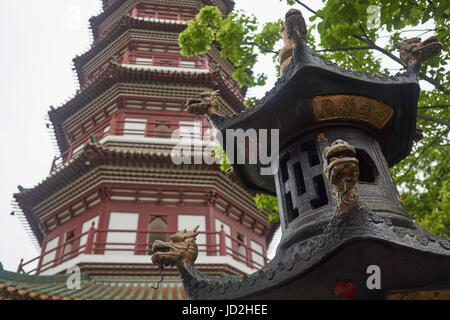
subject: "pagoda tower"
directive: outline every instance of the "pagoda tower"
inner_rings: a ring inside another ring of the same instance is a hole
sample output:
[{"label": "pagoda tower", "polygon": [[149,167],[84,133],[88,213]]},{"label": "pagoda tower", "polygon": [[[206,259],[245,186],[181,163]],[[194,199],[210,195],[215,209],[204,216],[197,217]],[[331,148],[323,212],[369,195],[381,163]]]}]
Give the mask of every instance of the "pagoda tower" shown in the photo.
[{"label": "pagoda tower", "polygon": [[204,116],[195,116],[184,111],[186,100],[205,91],[220,90],[219,109],[224,116],[242,111],[246,88],[240,88],[232,78],[234,66],[221,56],[217,47],[202,56],[186,58],[179,53],[178,36],[204,5],[216,5],[225,16],[233,9],[234,1],[227,0],[103,0],[103,12],[90,20],[94,40],[90,50],[74,59],[74,69],[78,75],[80,88],[72,99],[58,108],[51,107],[49,118],[61,153],[52,164],[50,174],[38,185],[14,195],[19,210],[24,216],[42,250],[40,256],[28,262],[21,262],[18,272],[28,274],[58,276],[65,274],[75,266],[89,275],[83,277],[83,287],[75,294],[77,298],[120,299],[181,299],[186,297],[176,268],[164,270],[165,280],[160,289],[151,289],[160,280],[158,266],[151,264],[152,244],[156,239],[166,241],[179,230],[200,226],[197,240],[200,252],[196,267],[206,274],[219,277],[240,276],[256,271],[267,263],[267,247],[275,227],[268,222],[268,212],[258,210],[249,191],[226,176],[217,164],[174,164],[170,151],[182,141],[200,139],[203,145],[215,139],[211,126]]}]

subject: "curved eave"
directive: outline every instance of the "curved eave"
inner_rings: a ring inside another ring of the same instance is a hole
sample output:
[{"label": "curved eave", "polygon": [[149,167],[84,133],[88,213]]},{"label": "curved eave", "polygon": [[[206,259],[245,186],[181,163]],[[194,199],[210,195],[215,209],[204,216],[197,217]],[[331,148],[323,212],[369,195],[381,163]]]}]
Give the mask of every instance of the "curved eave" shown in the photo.
[{"label": "curved eave", "polygon": [[[292,91],[296,91],[300,96],[312,98],[317,95],[332,94],[336,94],[341,92],[341,88],[334,89],[326,88],[324,89],[320,88],[310,91],[303,90],[294,86],[301,76],[307,76],[310,71],[318,71],[323,73],[325,79],[325,74],[336,77],[334,80],[337,83],[342,80],[359,84],[370,90],[366,90],[368,97],[384,102],[389,105],[390,102],[385,100],[384,90],[397,90],[400,86],[408,90],[420,89],[416,74],[398,74],[394,76],[386,76],[374,75],[361,72],[354,72],[351,70],[340,67],[336,64],[326,60],[322,57],[313,52],[310,48],[305,47],[306,52],[302,52],[300,57],[299,51],[296,51],[295,57],[289,65],[283,76],[279,78],[272,89],[252,107],[227,117],[216,117],[213,121],[220,129],[234,126],[240,122],[247,119],[279,100],[286,94],[292,95]],[[369,89],[373,86],[381,87],[375,94]],[[295,60],[303,60],[306,56],[308,60],[298,62]],[[345,91],[349,92],[353,89],[349,88]]]},{"label": "curved eave", "polygon": [[[156,152],[146,152],[128,151],[116,149],[89,143],[84,149],[79,156],[60,169],[57,170],[36,186],[14,196],[22,209],[30,209],[42,201],[54,194],[54,192],[71,183],[97,167],[112,162],[126,163],[131,161],[138,164],[142,163],[153,164],[164,164],[167,166],[173,166],[173,164],[170,153]],[[213,165],[212,169],[217,171],[221,168],[217,165]],[[208,166],[205,163],[197,166]],[[87,162],[91,165],[86,165]]]},{"label": "curved eave", "polygon": [[49,117],[53,125],[58,145],[61,152],[65,151],[69,148],[69,144],[65,137],[62,125],[64,121],[111,87],[118,83],[123,82],[143,83],[156,82],[174,83],[187,84],[185,83],[203,85],[215,90],[220,88],[222,97],[232,106],[237,110],[243,110],[245,107],[242,102],[242,97],[238,97],[234,91],[226,85],[225,81],[217,71],[205,73],[198,73],[178,71],[167,71],[124,67],[112,62],[109,67],[91,84],[82,89],[76,96],[64,105],[56,109],[49,111]]},{"label": "curved eave", "polygon": [[94,40],[98,39],[99,34],[98,31],[98,27],[106,18],[110,16],[118,9],[129,0],[116,0],[118,1],[114,1],[111,5],[105,7],[105,1],[103,1],[103,11],[98,15],[90,18],[89,23],[90,21],[91,29],[93,34]]},{"label": "curved eave", "polygon": [[186,25],[179,22],[170,23],[166,20],[161,20],[155,21],[142,18],[135,18],[128,15],[125,15],[113,26],[106,36],[96,40],[92,45],[92,48],[83,54],[74,58],[73,61],[80,83],[80,87],[84,85],[82,73],[82,68],[92,59],[109,45],[116,39],[125,32],[132,29],[153,30],[169,31],[182,32],[186,27]]},{"label": "curved eave", "polygon": [[[236,279],[220,279],[204,275],[193,266],[183,265],[179,267],[186,292],[191,300],[224,300],[248,299],[257,300],[274,298],[281,299],[335,299],[334,288],[337,280],[358,279],[361,265],[367,266],[376,261],[380,261],[384,273],[382,294],[396,289],[413,288],[422,288],[426,286],[447,288],[450,284],[450,238],[444,239],[430,233],[414,224],[410,226],[396,224],[393,216],[375,213],[364,208],[355,209],[344,215],[332,217],[322,235],[293,242],[287,249],[280,246],[274,259],[255,273]],[[365,279],[361,282],[353,281],[362,295],[358,299],[366,299],[370,297],[367,293],[377,294],[376,290],[366,290]],[[346,278],[342,279],[343,267],[346,271]],[[364,255],[364,251],[371,254]]]},{"label": "curved eave", "polygon": [[[93,17],[89,20],[94,39],[97,40],[99,36],[98,27],[104,20],[110,16],[123,5],[129,0],[117,0],[107,5],[103,4],[103,11],[98,15]],[[227,10],[224,14],[228,14],[233,10],[235,5],[234,1],[230,0],[222,0]],[[202,1],[207,5],[215,5],[215,0],[206,0]]]},{"label": "curved eave", "polygon": [[[26,217],[27,221],[40,245],[42,245],[43,238],[43,234],[39,226],[39,222],[34,216],[31,209],[58,191],[97,167],[112,162],[125,163],[131,161],[138,164],[145,163],[149,165],[155,164],[164,165],[168,167],[173,166],[172,160],[169,153],[127,151],[110,148],[89,143],[78,157],[62,168],[54,172],[44,180],[36,186],[21,193],[14,194],[14,198]],[[211,169],[220,171],[219,165],[214,165]],[[85,165],[88,161],[90,165]],[[207,166],[205,164],[200,166]]]},{"label": "curved eave", "polygon": [[[117,3],[124,2],[127,0],[102,0],[102,2],[103,10],[106,11],[113,7],[117,5]],[[220,0],[223,2],[227,9],[227,13],[231,12],[235,6],[235,2],[232,0]],[[216,0],[202,0],[205,4],[210,5],[216,5]]]},{"label": "curved eave", "polygon": [[[156,152],[148,152],[128,151],[111,148],[91,143],[89,143],[84,149],[79,156],[63,167],[57,170],[36,186],[21,193],[14,194],[15,199],[20,208],[24,213],[31,228],[39,243],[42,244],[43,238],[43,233],[39,227],[40,223],[32,212],[32,208],[53,195],[59,190],[72,183],[84,175],[98,167],[104,165],[108,165],[112,163],[130,163],[140,167],[143,163],[150,167],[155,166],[170,168],[174,166],[170,153]],[[199,168],[208,168],[205,170],[221,172],[220,167],[218,164],[210,165],[204,163],[197,165],[181,165],[176,167],[190,167],[195,166]],[[262,220],[258,217],[258,221]],[[273,228],[277,227],[272,225]]]},{"label": "curved eave", "polygon": [[[417,75],[412,72],[388,77],[363,73],[357,73],[350,70],[341,68],[317,55],[305,45],[296,50],[294,56],[284,75],[278,80],[273,88],[253,107],[228,117],[213,115],[210,119],[214,126],[224,134],[226,129],[280,129],[280,147],[296,138],[303,132],[319,125],[312,112],[312,98],[318,96],[343,94],[348,95],[363,96],[383,102],[394,109],[394,115],[386,126],[376,132],[376,136],[383,138],[379,141],[389,165],[393,166],[409,154],[415,132],[417,104],[420,90],[418,83]],[[275,193],[273,176],[257,176],[256,171],[260,168],[256,165],[235,165],[235,171],[247,188],[253,191],[271,194]],[[367,130],[374,130],[367,125]],[[225,149],[228,142],[224,141]]]}]

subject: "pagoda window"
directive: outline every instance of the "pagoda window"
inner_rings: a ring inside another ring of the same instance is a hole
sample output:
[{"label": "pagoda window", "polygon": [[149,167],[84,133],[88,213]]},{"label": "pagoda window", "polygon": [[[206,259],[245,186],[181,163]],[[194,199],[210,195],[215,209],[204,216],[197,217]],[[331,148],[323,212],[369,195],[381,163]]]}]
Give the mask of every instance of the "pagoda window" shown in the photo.
[{"label": "pagoda window", "polygon": [[183,139],[200,139],[201,141],[202,133],[202,127],[201,122],[191,121],[180,121],[179,123],[180,129],[179,127],[180,134],[180,138]]},{"label": "pagoda window", "polygon": [[106,246],[107,254],[114,255],[133,255],[135,246],[138,226],[139,214],[137,213],[111,212],[109,222],[108,229],[113,231],[108,231],[107,235]]},{"label": "pagoda window", "polygon": [[157,137],[170,138],[171,134],[172,134],[170,126],[165,124],[156,124],[155,127],[154,132],[154,136]]},{"label": "pagoda window", "polygon": [[124,124],[123,135],[130,136],[145,136],[146,126],[147,121],[146,119],[138,118],[126,118],[124,122]]},{"label": "pagoda window", "polygon": [[[202,215],[178,215],[178,230],[185,230],[183,229],[191,230],[195,226],[200,226],[197,231],[202,232],[206,232],[206,217]],[[199,255],[206,255],[206,237],[204,233],[200,233],[197,237],[197,242],[199,249]]]},{"label": "pagoda window", "polygon": [[[167,222],[162,219],[163,218],[157,217],[152,220],[149,224],[148,229],[150,231],[167,231],[168,227]],[[152,232],[148,234],[148,240],[149,248],[151,248],[151,245],[157,240],[164,241],[168,241],[167,233],[163,232],[162,233],[158,232]]]},{"label": "pagoda window", "polygon": [[110,126],[108,126],[104,128],[104,136],[108,135],[110,130]]},{"label": "pagoda window", "polygon": [[151,66],[153,65],[153,59],[151,58],[136,57],[136,65]]},{"label": "pagoda window", "polygon": [[196,66],[196,62],[194,61],[181,60],[180,65],[180,67],[185,68],[195,68]]},{"label": "pagoda window", "polygon": [[237,237],[238,242],[237,245],[238,259],[246,263],[247,251],[245,244],[245,236],[239,233],[238,232]]},{"label": "pagoda window", "polygon": [[90,229],[93,223],[94,223],[94,228],[97,228],[98,226],[99,217],[97,216],[95,217],[90,219],[86,221],[82,224],[82,229],[81,233],[84,234],[80,239],[80,247],[84,246],[86,244],[88,235],[87,234],[87,233]]},{"label": "pagoda window", "polygon": [[45,268],[50,266],[49,263],[53,261],[55,261],[57,250],[53,250],[58,246],[59,238],[58,236],[48,241],[47,242],[45,246],[44,253],[47,253],[43,256],[41,265]]},{"label": "pagoda window", "polygon": [[264,260],[263,253],[264,255],[263,247],[262,245],[256,242],[251,240],[250,242],[251,254],[252,261],[257,263],[259,265],[253,266],[256,267],[260,267],[264,266]]},{"label": "pagoda window", "polygon": [[65,242],[63,253],[63,257],[61,258],[65,259],[68,257],[69,253],[73,251],[74,246],[73,241],[74,236],[75,238],[75,231],[73,230],[68,232],[67,232],[65,236]]}]

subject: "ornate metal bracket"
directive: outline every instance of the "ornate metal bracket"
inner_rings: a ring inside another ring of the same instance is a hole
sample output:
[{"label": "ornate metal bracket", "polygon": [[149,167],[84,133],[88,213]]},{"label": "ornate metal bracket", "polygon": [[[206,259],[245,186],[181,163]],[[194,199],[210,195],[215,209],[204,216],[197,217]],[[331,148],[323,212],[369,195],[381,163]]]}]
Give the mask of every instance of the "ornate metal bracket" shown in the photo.
[{"label": "ornate metal bracket", "polygon": [[204,92],[200,93],[198,98],[188,99],[186,106],[186,111],[192,114],[198,115],[202,115],[207,114],[211,116],[217,113],[219,106],[217,98],[221,92],[219,90],[211,92]]},{"label": "ornate metal bracket", "polygon": [[359,162],[356,158],[356,149],[343,140],[336,140],[331,146],[324,149],[323,154],[324,166],[323,171],[332,189],[335,198],[338,202],[338,206],[336,211],[336,215],[340,215],[349,212],[352,208],[356,206],[360,207],[359,197],[355,186],[359,178]]},{"label": "ornate metal bracket", "polygon": [[441,52],[442,46],[436,37],[432,36],[421,43],[421,38],[415,38],[407,39],[401,42],[394,45],[396,49],[400,52],[400,58],[403,63],[409,67],[427,60],[435,56]]}]

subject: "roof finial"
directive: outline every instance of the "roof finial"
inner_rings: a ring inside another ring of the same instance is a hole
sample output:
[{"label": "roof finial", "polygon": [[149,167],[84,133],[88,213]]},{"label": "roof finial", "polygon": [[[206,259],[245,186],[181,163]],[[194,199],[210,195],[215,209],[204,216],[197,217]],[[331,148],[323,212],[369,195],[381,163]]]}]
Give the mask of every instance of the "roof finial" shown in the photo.
[{"label": "roof finial", "polygon": [[407,39],[401,42],[394,44],[394,46],[400,53],[400,58],[403,63],[408,67],[413,67],[439,54],[442,48],[442,46],[438,39],[434,36],[432,36],[425,40],[426,41],[421,42],[421,38],[416,37],[416,38]]},{"label": "roof finial", "polygon": [[296,48],[302,43],[306,41],[307,35],[307,30],[305,22],[300,10],[296,9],[291,9],[286,13],[285,20],[285,24],[287,37],[291,45]]}]

